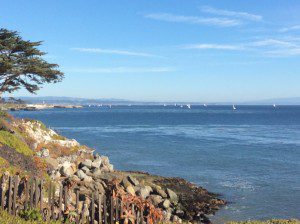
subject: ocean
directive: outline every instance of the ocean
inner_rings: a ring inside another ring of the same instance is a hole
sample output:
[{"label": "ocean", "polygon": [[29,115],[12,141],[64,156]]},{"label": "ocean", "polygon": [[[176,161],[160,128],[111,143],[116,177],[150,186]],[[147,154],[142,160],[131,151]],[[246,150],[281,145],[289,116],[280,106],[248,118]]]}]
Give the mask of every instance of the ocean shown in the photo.
[{"label": "ocean", "polygon": [[273,218],[300,218],[300,106],[238,106],[234,110],[229,106],[194,106],[190,109],[172,105],[162,106],[109,106],[75,109],[53,109],[38,111],[21,111],[11,112],[15,116],[23,118],[31,118],[43,121],[46,125],[64,135],[96,149],[99,154],[108,156],[116,169],[125,170],[140,170],[160,175],[181,177],[206,188],[210,191],[216,193],[229,202],[227,206],[217,212],[215,216],[209,217],[216,223],[223,223],[229,220],[268,219]]}]

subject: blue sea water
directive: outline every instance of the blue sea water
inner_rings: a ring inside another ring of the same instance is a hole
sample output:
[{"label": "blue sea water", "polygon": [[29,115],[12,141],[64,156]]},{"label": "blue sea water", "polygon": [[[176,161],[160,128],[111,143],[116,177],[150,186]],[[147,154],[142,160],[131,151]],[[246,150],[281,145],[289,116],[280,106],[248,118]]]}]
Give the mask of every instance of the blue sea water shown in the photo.
[{"label": "blue sea water", "polygon": [[127,170],[141,170],[160,175],[182,177],[192,182],[200,185],[213,192],[218,193],[230,203],[211,219],[216,223],[223,223],[228,220],[265,219],[274,218],[300,218],[300,106],[279,106],[275,108],[271,106],[237,106],[237,110],[233,111],[231,106],[194,106],[190,109],[171,106],[114,106],[110,109],[104,106],[102,107],[75,109],[52,109],[40,111],[21,111],[13,112],[14,116],[38,119],[67,137],[76,139],[81,143],[93,147],[101,154],[108,155],[116,169]]}]

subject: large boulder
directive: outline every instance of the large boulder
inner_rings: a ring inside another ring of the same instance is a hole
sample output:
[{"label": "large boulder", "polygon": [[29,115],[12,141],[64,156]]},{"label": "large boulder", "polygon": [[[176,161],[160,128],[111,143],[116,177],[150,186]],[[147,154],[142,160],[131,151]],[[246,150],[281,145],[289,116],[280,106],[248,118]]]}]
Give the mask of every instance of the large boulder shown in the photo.
[{"label": "large boulder", "polygon": [[128,177],[129,182],[133,185],[135,186],[139,185],[139,181],[135,178],[130,175]]},{"label": "large boulder", "polygon": [[81,165],[79,166],[83,167],[84,166],[90,169],[92,166],[92,161],[88,159],[84,160],[86,161],[81,162]]},{"label": "large boulder", "polygon": [[151,189],[151,187],[149,190],[149,186],[145,186],[147,187],[141,187],[137,192],[137,194],[143,198],[144,199],[150,195]]},{"label": "large boulder", "polygon": [[159,195],[163,198],[167,198],[168,196],[166,192],[162,189],[161,188],[160,186],[154,186],[153,188],[153,192],[158,195]]},{"label": "large boulder", "polygon": [[78,178],[82,180],[88,176],[81,170],[78,170],[76,173],[76,175]]},{"label": "large boulder", "polygon": [[166,209],[170,208],[171,202],[167,199],[166,198],[163,202],[162,206],[164,206],[162,207]]},{"label": "large boulder", "polygon": [[132,195],[135,196],[135,191],[133,187],[132,186],[128,186],[126,189],[127,192]]},{"label": "large boulder", "polygon": [[92,160],[91,167],[92,168],[99,168],[101,166],[102,160],[101,159],[97,159],[93,161]]},{"label": "large boulder", "polygon": [[146,199],[148,199],[156,206],[157,206],[161,203],[162,203],[163,200],[161,196],[157,195],[151,195]]},{"label": "large boulder", "polygon": [[101,156],[102,163],[104,166],[110,164],[109,162],[109,158],[106,156]]},{"label": "large boulder", "polygon": [[167,188],[167,191],[166,189],[168,196],[168,197],[172,203],[176,204],[178,202],[178,198],[177,194],[173,191],[171,189]]},{"label": "large boulder", "polygon": [[44,158],[48,158],[50,156],[49,151],[48,149],[44,148],[43,148],[38,152],[36,153],[38,157]]},{"label": "large boulder", "polygon": [[60,169],[60,174],[63,176],[68,177],[74,174],[75,172],[75,168],[74,164],[71,163],[67,161],[65,161],[62,165]]}]

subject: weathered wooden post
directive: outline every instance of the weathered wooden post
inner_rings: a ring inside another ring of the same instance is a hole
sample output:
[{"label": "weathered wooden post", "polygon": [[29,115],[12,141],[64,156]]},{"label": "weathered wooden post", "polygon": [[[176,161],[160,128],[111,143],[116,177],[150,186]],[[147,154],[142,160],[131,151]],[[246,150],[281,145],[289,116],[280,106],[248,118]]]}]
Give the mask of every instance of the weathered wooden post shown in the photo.
[{"label": "weathered wooden post", "polygon": [[43,180],[41,180],[40,183],[40,212],[42,212],[43,208]]},{"label": "weathered wooden post", "polygon": [[79,224],[80,220],[79,205],[79,189],[77,189],[76,192],[76,224]]},{"label": "weathered wooden post", "polygon": [[103,210],[104,218],[104,223],[107,224],[107,204],[105,203],[107,203],[106,199],[106,195],[104,195],[103,200],[103,208],[104,212]]},{"label": "weathered wooden post", "polygon": [[102,195],[98,193],[99,196],[98,201],[98,215],[99,213],[98,218],[98,224],[102,224],[102,207],[101,209],[102,205]]},{"label": "weathered wooden post", "polygon": [[58,219],[60,220],[62,217],[62,204],[63,190],[63,186],[60,186],[59,197],[59,210]]},{"label": "weathered wooden post", "polygon": [[1,181],[1,209],[4,210],[4,206],[5,200],[4,201],[5,197],[5,194],[4,181],[5,183],[4,178],[2,174]]},{"label": "weathered wooden post", "polygon": [[12,202],[12,197],[11,199],[12,193],[12,183],[13,185],[12,180],[12,176],[10,176],[9,178],[9,182],[8,197],[8,213],[11,214]]},{"label": "weathered wooden post", "polygon": [[14,184],[13,199],[13,205],[12,203],[13,207],[12,209],[13,215],[16,215],[16,206],[17,200],[16,202],[18,192],[19,180],[19,176],[15,176],[14,180]]},{"label": "weathered wooden post", "polygon": [[110,195],[110,223],[113,224],[114,224],[114,200],[113,195]]},{"label": "weathered wooden post", "polygon": [[31,180],[30,187],[30,206],[31,210],[33,207],[34,193],[34,182],[35,181]]},{"label": "weathered wooden post", "polygon": [[95,218],[95,210],[94,197],[94,193],[92,193],[91,204],[91,224],[94,224]]},{"label": "weathered wooden post", "polygon": [[35,191],[33,192],[35,192],[34,196],[35,194],[34,203],[34,207],[37,208],[38,204],[38,195],[39,197],[38,192],[39,194],[38,185],[38,180],[36,177],[35,182]]}]

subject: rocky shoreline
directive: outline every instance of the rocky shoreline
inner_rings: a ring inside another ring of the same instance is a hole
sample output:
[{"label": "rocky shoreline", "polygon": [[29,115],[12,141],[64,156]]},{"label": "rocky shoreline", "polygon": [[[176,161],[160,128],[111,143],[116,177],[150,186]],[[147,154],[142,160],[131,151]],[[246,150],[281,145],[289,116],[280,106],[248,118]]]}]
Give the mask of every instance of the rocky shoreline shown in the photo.
[{"label": "rocky shoreline", "polygon": [[[112,186],[124,195],[132,196],[151,204],[162,212],[164,222],[174,222],[211,223],[207,215],[213,214],[224,205],[227,203],[223,200],[219,199],[218,195],[211,193],[204,189],[181,178],[169,178],[142,172],[132,171],[123,171],[115,170],[108,157],[94,153],[94,150],[86,146],[82,146],[75,139],[68,139],[57,134],[54,130],[48,129],[39,121],[13,119],[10,125],[6,125],[6,130],[15,135],[22,133],[21,137],[33,151],[33,157],[45,163],[45,171],[52,181],[57,187],[66,185],[71,186],[69,208],[70,211],[75,208],[76,198],[74,189],[79,189],[82,194],[89,195],[96,191],[103,194]],[[2,153],[0,156],[12,164],[14,156],[20,161],[21,169],[30,169],[29,172],[35,175],[43,175],[42,169],[36,169],[28,162],[29,156],[24,157],[18,152],[13,155],[8,153]],[[89,203],[88,198],[85,198],[85,204]],[[1,146],[2,149],[8,146]],[[8,147],[5,151],[10,151]]]}]

